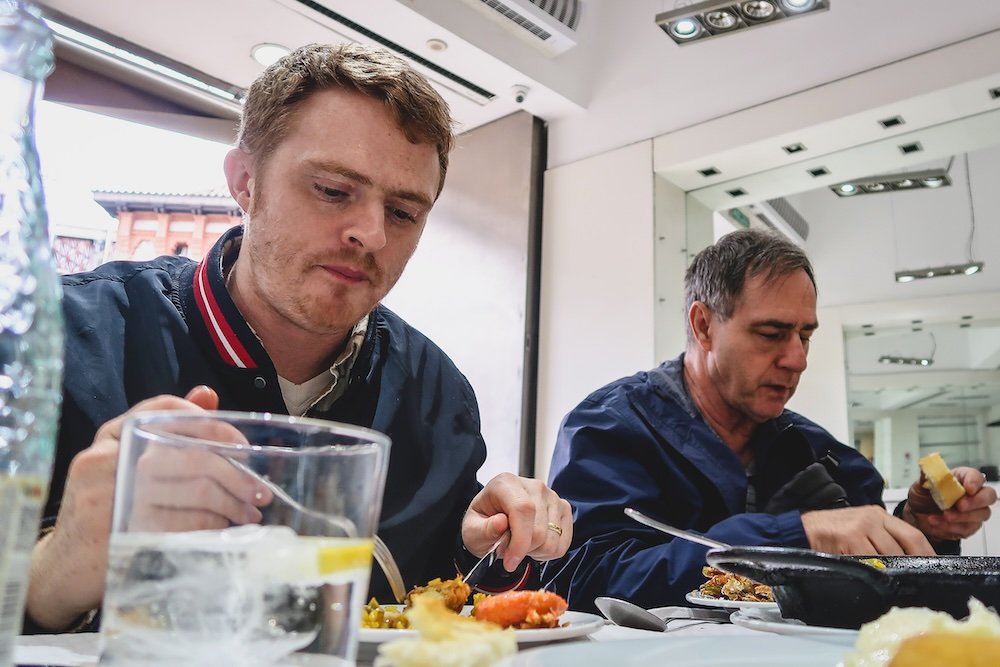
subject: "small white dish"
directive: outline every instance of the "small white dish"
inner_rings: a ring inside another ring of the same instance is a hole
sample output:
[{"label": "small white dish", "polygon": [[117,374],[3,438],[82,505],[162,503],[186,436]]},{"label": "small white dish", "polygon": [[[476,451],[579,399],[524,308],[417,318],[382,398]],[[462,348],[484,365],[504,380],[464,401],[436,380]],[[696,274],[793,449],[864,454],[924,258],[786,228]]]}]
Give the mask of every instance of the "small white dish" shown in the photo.
[{"label": "small white dish", "polygon": [[753,614],[747,614],[742,610],[737,610],[732,615],[730,620],[735,625],[750,629],[782,635],[795,636],[847,646],[854,646],[859,631],[855,630],[808,625],[801,621],[794,619],[786,619],[781,616],[780,612],[764,610]]},{"label": "small white dish", "polygon": [[697,590],[688,593],[685,597],[688,602],[703,606],[756,611],[771,610],[778,611],[778,606],[776,602],[764,602],[738,601],[721,598],[708,597]]}]

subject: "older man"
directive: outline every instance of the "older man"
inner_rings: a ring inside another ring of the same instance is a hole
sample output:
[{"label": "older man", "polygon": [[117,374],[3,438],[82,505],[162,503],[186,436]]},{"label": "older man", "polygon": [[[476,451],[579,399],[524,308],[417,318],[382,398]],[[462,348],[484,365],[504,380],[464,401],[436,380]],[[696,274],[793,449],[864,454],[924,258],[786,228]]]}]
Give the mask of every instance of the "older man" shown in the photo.
[{"label": "older man", "polygon": [[[387,433],[393,441],[379,534],[391,548],[409,584],[452,575],[509,530],[511,535],[492,585],[513,587],[527,580],[530,557],[542,560],[565,554],[573,530],[569,507],[541,482],[503,473],[481,489],[474,476],[485,458],[475,395],[465,378],[439,348],[379,303],[403,272],[444,182],[453,135],[447,106],[426,80],[388,52],[364,46],[303,46],[267,69],[247,91],[237,147],[227,155],[224,167],[230,191],[245,213],[243,226],[226,233],[199,264],[174,256],[141,263],[113,263],[64,280],[67,341],[64,399],[56,465],[46,515],[58,517],[34,550],[27,606],[28,630],[72,628],[100,604],[103,591],[118,440],[124,415],[152,409],[228,409],[307,415],[366,426]],[[222,525],[255,521],[271,495],[248,492],[242,497],[190,513]],[[385,580],[374,577],[372,594],[389,598]]]},{"label": "older man", "polygon": [[678,603],[702,581],[705,547],[666,537],[624,517],[627,505],[679,527],[699,531],[723,542],[744,545],[782,545],[849,554],[929,554],[957,550],[956,540],[974,533],[989,516],[996,494],[977,470],[962,467],[953,471],[968,493],[952,510],[937,511],[926,490],[915,482],[897,518],[885,512],[881,499],[883,479],[866,459],[802,416],[785,409],[805,369],[810,338],[817,327],[816,286],[810,261],[798,247],[776,236],[758,231],[733,232],[697,255],[686,273],[688,345],[684,354],[652,370],[613,382],[592,394],[565,418],[553,457],[550,484],[574,506],[576,535],[569,555],[548,565],[543,576],[578,609],[590,609],[597,595],[624,597],[647,607]]}]

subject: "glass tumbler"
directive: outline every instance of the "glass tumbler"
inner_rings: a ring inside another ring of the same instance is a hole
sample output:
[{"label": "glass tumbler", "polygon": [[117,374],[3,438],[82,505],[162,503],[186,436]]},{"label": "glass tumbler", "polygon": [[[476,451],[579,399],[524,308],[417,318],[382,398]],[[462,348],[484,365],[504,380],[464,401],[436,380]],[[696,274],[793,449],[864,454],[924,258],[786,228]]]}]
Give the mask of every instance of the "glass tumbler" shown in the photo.
[{"label": "glass tumbler", "polygon": [[237,412],[148,412],[135,415],[124,423],[119,453],[101,634],[101,666],[166,664],[199,666],[238,665],[343,665],[355,663],[361,610],[368,590],[373,543],[381,506],[390,442],[388,437],[372,430],[315,419]]}]

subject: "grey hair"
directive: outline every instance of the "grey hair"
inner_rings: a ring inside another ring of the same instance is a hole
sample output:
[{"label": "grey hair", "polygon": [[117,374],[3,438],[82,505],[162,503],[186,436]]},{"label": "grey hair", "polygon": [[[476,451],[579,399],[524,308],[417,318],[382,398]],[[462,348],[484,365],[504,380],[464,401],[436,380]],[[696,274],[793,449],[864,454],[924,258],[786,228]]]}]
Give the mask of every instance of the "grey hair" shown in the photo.
[{"label": "grey hair", "polygon": [[[778,234],[755,229],[747,229],[729,233],[696,255],[687,269],[685,277],[685,305],[687,314],[696,300],[704,303],[715,314],[724,320],[731,317],[747,280],[762,275],[768,282],[801,270],[805,271],[815,290],[816,284],[812,266],[803,249]],[[693,334],[689,319],[687,329],[689,340]]]}]

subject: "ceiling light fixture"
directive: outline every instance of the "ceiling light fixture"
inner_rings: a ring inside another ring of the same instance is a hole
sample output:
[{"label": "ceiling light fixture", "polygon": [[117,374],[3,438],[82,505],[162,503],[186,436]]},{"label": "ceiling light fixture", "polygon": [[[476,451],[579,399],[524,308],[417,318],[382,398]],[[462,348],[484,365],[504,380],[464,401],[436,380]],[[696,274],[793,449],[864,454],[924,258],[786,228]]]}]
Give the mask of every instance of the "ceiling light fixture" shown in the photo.
[{"label": "ceiling light fixture", "polygon": [[911,365],[927,367],[933,364],[936,351],[936,340],[934,334],[930,332],[931,341],[932,345],[930,354],[925,357],[913,357],[894,355],[881,355],[878,362],[884,364],[905,365]]},{"label": "ceiling light fixture", "polygon": [[260,43],[251,48],[250,55],[256,62],[265,67],[268,67],[276,62],[281,58],[290,53],[290,49],[279,44],[271,43]]},{"label": "ceiling light fixture", "polygon": [[[973,252],[976,229],[974,202],[972,193],[968,154],[964,156],[970,219],[970,232],[968,240],[968,262],[961,264],[949,265],[912,270],[898,271],[894,275],[896,282],[903,283],[911,282],[918,279],[947,276],[966,275],[971,275],[981,272],[984,267],[984,262],[974,260]],[[937,176],[914,177],[914,187],[925,187],[934,188],[950,184],[950,182],[937,182]],[[945,181],[953,161],[953,157],[945,171]]]},{"label": "ceiling light fixture", "polygon": [[681,45],[778,21],[782,19],[792,18],[816,11],[829,9],[830,0],[704,0],[695,3],[657,14],[654,21],[677,43]]},{"label": "ceiling light fixture", "polygon": [[887,364],[908,365],[930,366],[933,362],[933,359],[924,358],[904,357],[898,356],[884,355],[879,358],[879,363]]},{"label": "ceiling light fixture", "polygon": [[941,169],[936,169],[872,176],[853,180],[828,186],[837,196],[846,197],[861,194],[869,194],[896,191],[938,188],[953,185],[949,174],[951,162],[948,167]]},{"label": "ceiling light fixture", "polygon": [[895,280],[900,283],[911,282],[918,279],[947,276],[962,275],[971,275],[980,272],[984,266],[984,262],[972,262],[970,263],[926,268],[915,270],[899,271],[895,273]]}]

